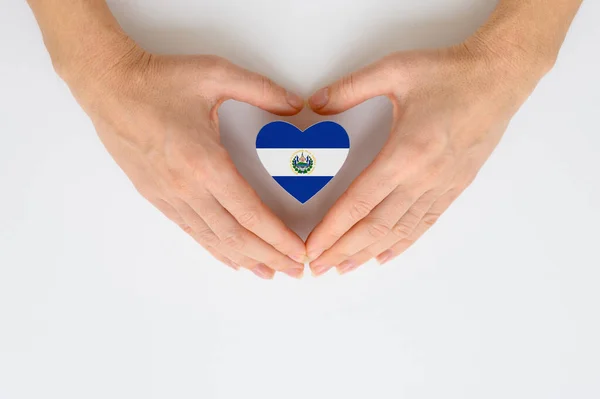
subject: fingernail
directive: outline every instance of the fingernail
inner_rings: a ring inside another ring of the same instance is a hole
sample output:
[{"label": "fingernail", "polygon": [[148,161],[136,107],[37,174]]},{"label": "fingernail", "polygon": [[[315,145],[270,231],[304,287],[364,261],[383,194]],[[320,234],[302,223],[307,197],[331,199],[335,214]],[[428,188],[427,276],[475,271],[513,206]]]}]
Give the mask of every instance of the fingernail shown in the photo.
[{"label": "fingernail", "polygon": [[290,258],[295,261],[303,265],[306,263],[306,255],[302,254],[303,255],[289,255]]},{"label": "fingernail", "polygon": [[349,272],[356,268],[357,266],[355,262],[347,260],[347,261],[342,262],[337,268],[338,273],[340,274],[344,274]]},{"label": "fingernail", "polygon": [[302,109],[304,106],[304,99],[300,96],[294,93],[288,92],[287,91],[286,98],[288,103],[293,107],[297,109]]},{"label": "fingernail", "polygon": [[318,249],[320,250],[313,250],[309,252],[308,253],[308,261],[311,262],[318,258],[324,251],[323,249]]},{"label": "fingernail", "polygon": [[319,266],[315,266],[311,269],[312,273],[313,276],[317,277],[327,272],[333,266],[321,265],[317,265]]},{"label": "fingernail", "polygon": [[274,275],[274,271],[263,264],[258,264],[252,269],[251,270],[254,274],[264,279],[272,279]]},{"label": "fingernail", "polygon": [[313,109],[319,109],[324,107],[328,103],[329,99],[329,88],[323,88],[315,93],[309,100],[309,103]]},{"label": "fingernail", "polygon": [[393,258],[393,252],[390,250],[388,250],[384,252],[376,257],[377,262],[381,265],[385,264]]},{"label": "fingernail", "polygon": [[286,274],[291,277],[295,278],[300,279],[303,277],[304,273],[304,268],[300,269],[289,269],[282,271]]}]

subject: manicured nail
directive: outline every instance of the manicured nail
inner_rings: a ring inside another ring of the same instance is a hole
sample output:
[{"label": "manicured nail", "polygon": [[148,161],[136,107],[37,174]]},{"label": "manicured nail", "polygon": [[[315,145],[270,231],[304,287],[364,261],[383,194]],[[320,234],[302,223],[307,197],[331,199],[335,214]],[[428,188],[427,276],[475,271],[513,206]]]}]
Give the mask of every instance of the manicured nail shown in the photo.
[{"label": "manicured nail", "polygon": [[333,266],[323,265],[317,265],[319,266],[315,266],[310,270],[312,271],[312,275],[316,277],[320,276],[328,271]]},{"label": "manicured nail", "polygon": [[315,93],[309,100],[309,103],[312,108],[317,110],[323,108],[328,103],[329,99],[329,88],[323,88]]},{"label": "manicured nail", "polygon": [[263,264],[258,264],[252,269],[251,270],[254,274],[264,279],[272,279],[274,275],[274,271]]},{"label": "manicured nail", "polygon": [[311,262],[317,259],[324,251],[323,249],[318,249],[320,250],[313,250],[309,252],[308,253],[308,261]]},{"label": "manicured nail", "polygon": [[293,278],[300,279],[303,277],[304,273],[304,268],[300,269],[287,269],[282,272]]},{"label": "manicured nail", "polygon": [[300,96],[294,93],[288,92],[287,91],[286,98],[288,103],[293,107],[297,109],[302,109],[304,106],[304,99]]},{"label": "manicured nail", "polygon": [[356,268],[358,266],[355,262],[349,260],[342,262],[337,268],[338,274],[344,274],[349,272]]},{"label": "manicured nail", "polygon": [[381,265],[382,265],[386,263],[392,259],[394,254],[393,253],[391,250],[388,250],[384,252],[376,257],[377,262]]}]

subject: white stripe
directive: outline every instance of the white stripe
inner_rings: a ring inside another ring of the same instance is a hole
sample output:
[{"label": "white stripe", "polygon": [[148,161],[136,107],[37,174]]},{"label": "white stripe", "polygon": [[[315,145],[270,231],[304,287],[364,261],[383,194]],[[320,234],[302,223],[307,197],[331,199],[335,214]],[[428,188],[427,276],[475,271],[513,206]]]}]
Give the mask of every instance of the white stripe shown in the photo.
[{"label": "white stripe", "polygon": [[[257,150],[259,158],[264,166],[271,176],[335,176],[344,163],[350,149],[333,149],[329,148],[323,149],[289,149],[259,148]],[[304,175],[295,173],[291,166],[291,162],[293,154],[301,150],[306,151],[305,156],[308,152],[314,156],[314,166],[313,171],[309,174]]]}]

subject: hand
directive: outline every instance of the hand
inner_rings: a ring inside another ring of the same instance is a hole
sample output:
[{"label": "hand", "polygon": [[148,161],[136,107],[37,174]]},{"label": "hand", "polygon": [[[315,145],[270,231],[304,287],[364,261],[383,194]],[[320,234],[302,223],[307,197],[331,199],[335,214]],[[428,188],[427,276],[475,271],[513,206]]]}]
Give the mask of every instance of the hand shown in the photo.
[{"label": "hand", "polygon": [[141,194],[170,219],[176,223],[219,260],[235,269],[246,268],[263,278],[272,278],[277,270],[299,279],[303,273],[304,263],[305,256],[304,243],[267,208],[238,172],[220,142],[217,109],[226,98],[243,101],[280,115],[296,114],[303,106],[303,100],[263,77],[240,68],[221,58],[210,56],[160,56],[147,53],[127,39],[110,51],[103,51],[100,59],[89,60],[62,72],[76,97],[91,118],[104,145]]},{"label": "hand", "polygon": [[440,50],[397,53],[363,69],[316,93],[309,102],[314,111],[324,115],[342,112],[372,97],[386,95],[394,103],[394,122],[388,141],[373,163],[364,171],[340,198],[307,239],[307,250],[313,274],[320,275],[335,266],[340,273],[351,271],[375,256],[381,264],[399,255],[425,233],[473,180],[500,140],[512,117],[525,100],[548,68],[547,64],[532,59],[521,49],[505,43],[486,43],[475,36],[460,46]]}]

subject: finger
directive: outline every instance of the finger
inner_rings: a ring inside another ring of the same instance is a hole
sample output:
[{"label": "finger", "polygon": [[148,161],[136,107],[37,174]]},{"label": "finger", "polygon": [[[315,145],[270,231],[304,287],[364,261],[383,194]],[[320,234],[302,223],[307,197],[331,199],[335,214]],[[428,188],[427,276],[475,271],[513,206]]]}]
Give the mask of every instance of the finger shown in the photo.
[{"label": "finger", "polygon": [[182,217],[188,224],[182,225],[182,228],[197,242],[224,263],[237,269],[241,267],[248,269],[258,276],[264,279],[272,279],[275,273],[271,268],[255,260],[240,254],[225,245],[214,233],[204,221],[189,205],[182,201],[177,201],[177,208]]},{"label": "finger", "polygon": [[220,247],[223,252],[236,264],[250,271],[259,277],[265,279],[269,280],[273,278],[276,272],[272,269],[265,265],[255,260],[242,255],[235,251],[227,247],[221,243]]},{"label": "finger", "polygon": [[412,212],[410,217],[408,212],[405,219],[404,217],[396,224],[403,226],[398,228],[399,235],[391,233],[387,235],[384,239],[369,246],[358,253],[350,257],[349,260],[356,268],[366,263],[375,257],[381,265],[389,260],[385,259],[392,253],[385,253],[399,242],[413,236],[414,232],[418,230],[420,225],[424,223],[423,219],[433,217],[433,212],[441,211],[437,207],[441,204],[445,203],[449,200],[455,199],[458,195],[455,191],[448,192],[436,199],[424,213],[421,209],[425,209],[425,205],[419,207],[420,211]]},{"label": "finger", "polygon": [[420,198],[401,219],[397,222],[392,230],[381,240],[372,244],[358,253],[352,256],[346,261],[336,268],[341,275],[355,269],[384,252],[400,241],[410,236],[425,216],[429,211],[435,199],[430,199],[429,193]]},{"label": "finger", "polygon": [[306,249],[309,260],[313,261],[319,257],[324,251],[328,249],[348,231],[353,226],[368,215],[372,210],[398,186],[398,181],[396,165],[384,156],[382,151],[377,157],[373,163],[364,171],[338,200],[307,239]]},{"label": "finger", "polygon": [[281,221],[261,200],[256,193],[241,176],[229,158],[220,163],[222,165],[218,181],[214,184],[209,184],[207,188],[221,206],[227,210],[237,221],[241,226],[250,231],[281,253],[288,256],[299,263],[304,264],[306,252],[304,242]]},{"label": "finger", "polygon": [[384,95],[391,96],[394,90],[398,88],[399,84],[399,74],[387,57],[377,62],[361,69],[346,76],[329,86],[321,89],[311,96],[308,102],[310,106],[315,112],[323,115],[336,114],[347,110],[373,97]]},{"label": "finger", "polygon": [[411,234],[411,235],[397,242],[389,249],[377,256],[377,261],[381,264],[389,262],[404,252],[411,246],[428,230],[435,224],[440,217],[448,208],[460,194],[461,190],[450,190],[436,201],[424,217],[420,221]]},{"label": "finger", "polygon": [[[174,207],[167,202],[161,199],[151,200],[152,204],[171,220],[175,222],[179,227],[193,238],[202,246],[216,259],[235,270],[239,270],[240,266],[224,255],[219,252],[216,248],[205,245],[202,241],[199,236],[197,236],[192,227],[187,224],[184,219]],[[205,223],[201,228],[206,229]]]},{"label": "finger", "polygon": [[405,139],[406,135],[401,132],[396,132],[373,161],[350,186],[346,192],[342,195],[307,239],[306,248],[309,260],[313,261],[338,240],[353,226],[365,217],[394,190],[398,189],[411,192],[410,187],[422,187],[423,173],[437,156],[437,148],[432,151],[433,145],[428,142],[410,139]]},{"label": "finger", "polygon": [[223,208],[215,198],[206,193],[206,195],[200,197],[188,199],[188,203],[193,210],[200,216],[221,242],[229,248],[243,255],[262,263],[275,270],[284,272],[291,275],[296,276],[304,269],[304,265],[294,261],[290,258],[284,255],[238,223],[238,222],[227,210]]},{"label": "finger", "polygon": [[[246,268],[261,278],[270,280],[274,277],[275,271],[263,264],[258,263],[250,258],[244,257],[232,251],[228,251],[230,252],[229,256],[237,261],[237,263],[219,252],[218,249],[209,247],[210,248],[206,248],[209,253],[218,260],[237,271],[242,267]],[[196,235],[191,230],[190,234],[193,238]]]},{"label": "finger", "polygon": [[300,96],[294,93],[289,92],[265,76],[252,72],[226,61],[221,61],[224,65],[221,67],[224,72],[220,77],[218,86],[218,90],[221,97],[233,99],[251,104],[270,112],[279,115],[293,115],[298,113],[304,106],[304,99]]},{"label": "finger", "polygon": [[[385,238],[392,230],[395,224],[412,205],[418,197],[406,190],[400,189],[396,189],[378,205],[364,218],[357,223],[330,248],[315,260],[310,263],[310,267],[314,275],[318,276],[326,272],[332,267],[339,265],[343,262],[370,245]],[[352,267],[348,263],[346,267]]]},{"label": "finger", "polygon": [[252,272],[257,276],[263,279],[269,280],[273,279],[274,276],[276,272],[272,269],[263,264],[258,264],[248,270]]},{"label": "finger", "polygon": [[230,250],[226,250],[231,259],[228,258],[220,254],[217,249],[209,248],[208,251],[216,258],[220,260],[227,265],[237,270],[238,270],[242,267],[250,271],[261,278],[269,280],[273,278],[276,272],[267,266]]},{"label": "finger", "polygon": [[[370,256],[367,260],[379,254],[399,241],[411,235],[414,230],[419,224],[422,219],[431,208],[433,204],[439,196],[432,189],[419,198],[391,229],[382,240],[373,244],[371,249],[368,252]],[[357,262],[349,258],[337,267],[339,274],[344,274],[355,269],[359,266],[361,261]]]},{"label": "finger", "polygon": [[[372,245],[378,246],[382,243],[390,242],[386,249],[395,242],[409,235],[439,196],[432,190],[427,192],[414,201],[412,196],[405,191],[396,190],[372,211],[368,216],[358,223],[329,250],[324,253],[321,257],[311,264],[311,268],[316,275],[320,274],[321,265],[336,265],[338,271],[342,274],[358,266],[352,259],[353,255]],[[377,252],[374,256],[381,252]]]}]

